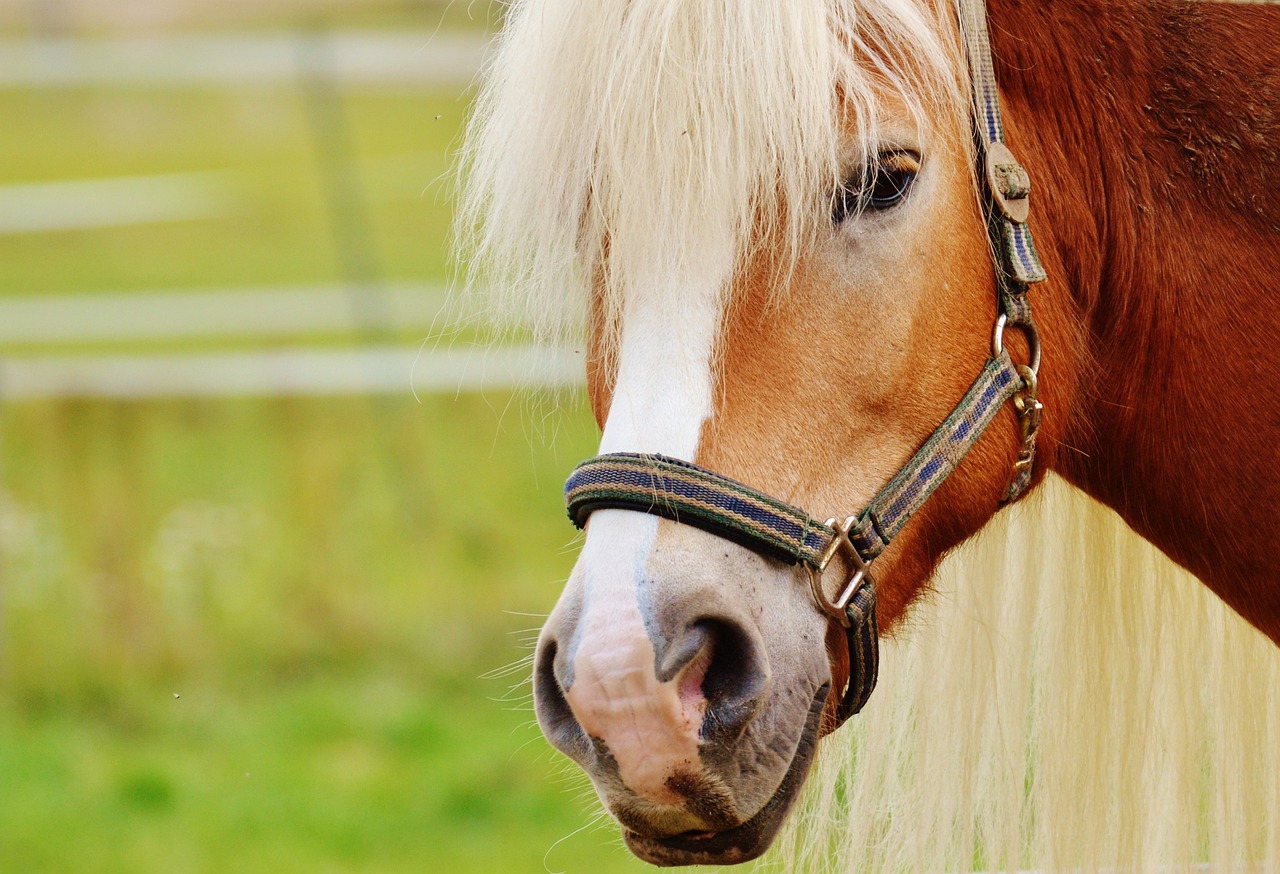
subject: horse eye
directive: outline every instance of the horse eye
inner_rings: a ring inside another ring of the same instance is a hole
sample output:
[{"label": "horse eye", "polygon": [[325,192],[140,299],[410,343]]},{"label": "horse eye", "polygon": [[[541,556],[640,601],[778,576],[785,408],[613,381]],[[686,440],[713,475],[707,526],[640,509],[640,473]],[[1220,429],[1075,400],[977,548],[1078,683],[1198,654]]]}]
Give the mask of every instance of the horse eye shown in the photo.
[{"label": "horse eye", "polygon": [[880,153],[874,168],[864,168],[845,181],[836,193],[833,205],[833,221],[837,226],[852,215],[864,211],[883,211],[892,208],[905,198],[919,171],[920,159],[916,153],[901,151]]}]

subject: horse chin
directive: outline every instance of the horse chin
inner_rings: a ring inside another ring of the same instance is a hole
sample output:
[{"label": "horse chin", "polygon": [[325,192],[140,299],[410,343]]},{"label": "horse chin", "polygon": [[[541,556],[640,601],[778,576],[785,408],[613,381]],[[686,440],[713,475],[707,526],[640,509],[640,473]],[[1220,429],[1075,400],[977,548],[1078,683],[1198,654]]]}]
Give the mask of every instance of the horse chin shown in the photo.
[{"label": "horse chin", "polygon": [[819,732],[828,686],[824,685],[815,698],[791,763],[778,788],[761,810],[740,825],[717,832],[688,832],[666,837],[647,837],[627,827],[623,827],[623,837],[628,847],[636,856],[652,865],[666,867],[697,865],[730,865],[748,862],[762,855],[771,845],[806,780],[816,753]]}]

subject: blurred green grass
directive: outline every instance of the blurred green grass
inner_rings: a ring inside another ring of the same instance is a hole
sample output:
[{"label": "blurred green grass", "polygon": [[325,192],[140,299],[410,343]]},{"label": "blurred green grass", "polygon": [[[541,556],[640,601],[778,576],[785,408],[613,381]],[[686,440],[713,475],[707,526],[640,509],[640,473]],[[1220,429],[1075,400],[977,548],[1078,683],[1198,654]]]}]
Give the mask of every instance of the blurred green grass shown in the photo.
[{"label": "blurred green grass", "polygon": [[[583,782],[542,740],[532,722],[524,658],[573,561],[573,531],[564,518],[559,487],[569,467],[595,447],[595,426],[579,397],[532,399],[494,392],[457,396],[126,401],[64,399],[11,403],[0,409],[0,872],[639,871]],[[211,171],[226,174],[235,209],[230,215],[179,223],[0,235],[0,295],[87,294],[101,291],[343,283],[318,149],[301,85],[265,88],[0,90],[0,116],[22,122],[0,139],[0,184]],[[368,207],[379,279],[432,285],[448,281],[449,156],[467,109],[464,89],[434,92],[341,90],[355,166]],[[354,332],[312,339],[325,344],[360,342]]]},{"label": "blurred green grass", "polygon": [[0,867],[4,871],[638,871],[607,826],[574,834],[594,817],[593,802],[537,735],[528,707],[525,659],[538,615],[550,606],[572,560],[558,483],[568,464],[592,450],[595,426],[579,407],[557,414],[554,434],[534,404],[502,395],[381,402],[364,399],[125,403],[70,401],[12,406],[3,417],[4,463],[0,524],[5,586],[4,694],[0,700]]},{"label": "blurred green grass", "polygon": [[[56,93],[0,91],[0,117],[23,120],[22,136],[0,136],[0,184],[212,171],[226,173],[226,194],[233,210],[228,216],[173,223],[0,236],[1,294],[20,295],[74,291],[167,289],[332,281],[339,269],[325,200],[326,170],[317,159],[317,143],[307,116],[307,95],[299,88],[158,90],[70,89]],[[343,106],[351,134],[355,172],[368,201],[376,257],[384,279],[448,278],[446,257],[452,197],[448,152],[458,139],[468,104],[459,92],[383,94],[359,89],[344,94]]]}]

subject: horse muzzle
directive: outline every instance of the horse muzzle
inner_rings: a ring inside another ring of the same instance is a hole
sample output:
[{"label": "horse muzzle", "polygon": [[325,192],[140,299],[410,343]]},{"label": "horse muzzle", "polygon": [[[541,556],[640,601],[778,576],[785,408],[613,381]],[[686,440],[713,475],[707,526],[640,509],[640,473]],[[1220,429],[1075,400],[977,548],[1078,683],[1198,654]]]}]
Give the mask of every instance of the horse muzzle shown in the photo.
[{"label": "horse muzzle", "polygon": [[[613,511],[595,516],[581,560],[541,635],[534,665],[535,711],[549,741],[584,769],[636,855],[656,864],[725,863],[753,858],[768,847],[809,770],[833,684],[825,644],[827,621],[814,607],[796,570],[688,526],[672,525],[638,514]],[[627,542],[647,556],[639,567],[619,554],[617,544]]]}]

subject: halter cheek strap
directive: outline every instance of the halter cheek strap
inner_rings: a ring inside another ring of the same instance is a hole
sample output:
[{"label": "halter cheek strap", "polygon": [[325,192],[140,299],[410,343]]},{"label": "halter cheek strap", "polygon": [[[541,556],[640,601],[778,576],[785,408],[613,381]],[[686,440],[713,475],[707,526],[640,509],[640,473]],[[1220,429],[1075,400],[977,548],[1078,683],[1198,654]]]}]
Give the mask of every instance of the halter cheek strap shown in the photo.
[{"label": "halter cheek strap", "polygon": [[1036,249],[1029,224],[1031,177],[1007,146],[987,26],[985,0],[960,0],[958,6],[959,22],[970,74],[978,175],[985,190],[984,207],[997,278],[998,317],[993,336],[993,356],[1001,352],[1004,328],[1012,326],[1026,335],[1032,360],[1019,370],[1026,387],[1013,398],[1022,431],[1022,445],[1012,478],[1001,500],[1006,503],[1018,499],[1031,484],[1037,437],[1042,414],[1037,382],[1040,359],[1039,337],[1027,293],[1030,286],[1048,278]]},{"label": "halter cheek strap", "polygon": [[[594,510],[617,509],[644,512],[700,528],[785,563],[805,566],[816,605],[845,630],[849,654],[849,674],[829,731],[860,710],[874,689],[878,673],[878,633],[875,586],[868,568],[976,442],[1006,401],[1012,400],[1021,424],[1022,446],[1002,502],[1017,500],[1030,485],[1042,408],[1038,398],[1039,338],[1026,294],[1029,285],[1046,279],[1028,225],[1030,176],[1006,147],[987,32],[984,0],[961,0],[958,12],[973,84],[975,137],[989,235],[997,276],[998,315],[993,332],[991,357],[950,415],[860,513],[843,519],[816,520],[802,510],[751,487],[687,462],[658,455],[615,453],[588,459],[572,471],[564,490],[570,519],[581,529]],[[1015,327],[1027,335],[1031,356],[1028,365],[1014,364],[1003,344],[1005,327]],[[828,596],[823,574],[836,559],[848,572],[835,598]]]}]

